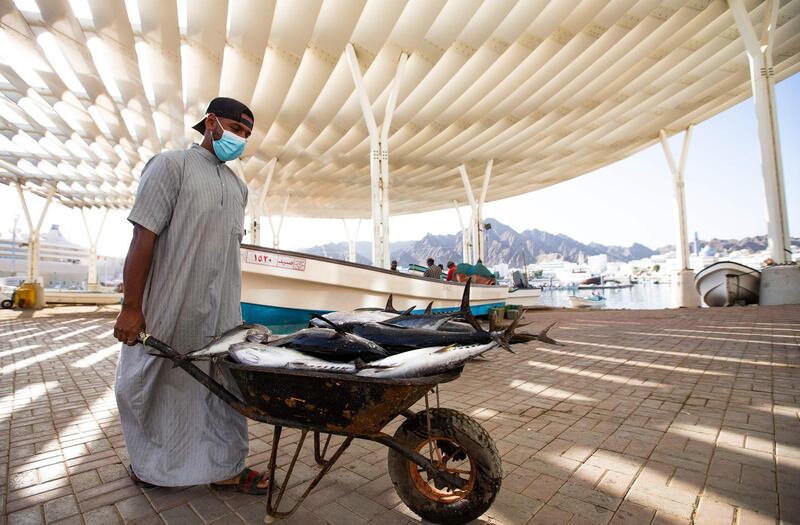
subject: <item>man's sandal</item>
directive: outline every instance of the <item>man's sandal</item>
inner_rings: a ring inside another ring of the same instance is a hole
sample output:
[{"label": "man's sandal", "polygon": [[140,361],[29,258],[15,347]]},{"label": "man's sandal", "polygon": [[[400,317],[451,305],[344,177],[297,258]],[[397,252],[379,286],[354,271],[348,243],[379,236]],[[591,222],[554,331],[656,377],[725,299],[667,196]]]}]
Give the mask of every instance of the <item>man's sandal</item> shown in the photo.
[{"label": "man's sandal", "polygon": [[263,495],[268,493],[269,485],[263,488],[258,486],[263,480],[268,480],[268,472],[259,472],[246,467],[239,475],[238,483],[213,483],[209,485],[213,488],[219,490],[235,491],[240,493],[254,495]]},{"label": "man's sandal", "polygon": [[132,466],[133,465],[129,465],[127,470],[130,478],[136,485],[142,488],[152,488],[156,487],[156,486],[139,478],[135,473]]}]

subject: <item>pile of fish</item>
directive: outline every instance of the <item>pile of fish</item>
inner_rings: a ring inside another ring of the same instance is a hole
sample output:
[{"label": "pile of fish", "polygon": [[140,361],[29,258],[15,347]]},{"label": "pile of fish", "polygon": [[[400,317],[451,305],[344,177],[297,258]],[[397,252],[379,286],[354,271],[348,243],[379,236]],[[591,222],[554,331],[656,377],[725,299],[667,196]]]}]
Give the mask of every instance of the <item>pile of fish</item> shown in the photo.
[{"label": "pile of fish", "polygon": [[399,378],[418,377],[443,373],[461,366],[467,361],[498,347],[511,351],[510,345],[536,340],[551,344],[559,344],[546,334],[552,325],[538,334],[514,333],[519,325],[519,316],[507,329],[497,329],[495,317],[491,317],[489,330],[483,329],[473,316],[469,304],[470,283],[467,281],[459,311],[433,314],[431,302],[422,314],[411,314],[413,308],[400,312],[393,307],[391,295],[384,309],[362,309],[349,312],[333,312],[311,318],[309,327],[285,336],[273,337],[268,328],[258,325],[243,325],[225,333],[203,349],[190,353],[186,357],[193,360],[229,355],[236,362],[261,368],[304,370],[382,378]]}]

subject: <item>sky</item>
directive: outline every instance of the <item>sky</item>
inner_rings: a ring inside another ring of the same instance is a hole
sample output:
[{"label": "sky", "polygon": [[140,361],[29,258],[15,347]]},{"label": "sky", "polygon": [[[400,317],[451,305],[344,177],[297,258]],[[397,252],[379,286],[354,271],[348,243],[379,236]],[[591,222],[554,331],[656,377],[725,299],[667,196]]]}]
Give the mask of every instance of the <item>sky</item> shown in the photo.
[{"label": "sky", "polygon": [[[659,143],[623,160],[580,177],[530,193],[484,204],[484,218],[494,218],[519,231],[532,228],[567,235],[579,241],[626,246],[638,242],[653,248],[675,243],[677,232],[673,195],[673,178]],[[684,176],[688,226],[691,238],[696,230],[700,238],[737,238],[766,234],[766,210],[753,99],[749,99],[694,127]],[[800,237],[800,96],[800,73],[775,85],[790,234]],[[290,250],[347,240],[341,220],[309,219],[286,217],[281,230],[281,248]],[[425,233],[442,234],[458,233],[459,225],[455,210],[449,208],[441,211],[391,217],[391,241],[420,239]],[[125,211],[111,211],[97,244],[100,255],[125,256],[132,230]],[[88,237],[79,211],[52,204],[45,218],[42,232],[55,223],[70,242],[88,246]],[[3,204],[0,235],[8,236],[17,217],[19,228],[27,228],[15,189],[0,184],[0,200]],[[44,199],[28,195],[27,199],[35,223],[43,206]],[[371,241],[371,221],[365,220],[360,224],[358,241]],[[679,163],[683,133],[669,139],[673,155]],[[90,209],[88,217],[93,236],[100,223],[102,212]],[[269,240],[269,227],[264,223],[262,240]],[[469,209],[461,208],[462,218],[468,219]],[[355,230],[356,220],[349,222],[351,233]]]}]

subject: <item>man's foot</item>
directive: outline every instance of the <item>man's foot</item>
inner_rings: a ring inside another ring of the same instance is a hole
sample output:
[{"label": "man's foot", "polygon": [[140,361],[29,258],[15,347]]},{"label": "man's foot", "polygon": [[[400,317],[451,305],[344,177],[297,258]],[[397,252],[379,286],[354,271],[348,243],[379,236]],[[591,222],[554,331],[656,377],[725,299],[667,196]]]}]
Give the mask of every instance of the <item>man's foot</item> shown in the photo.
[{"label": "man's foot", "polygon": [[270,483],[269,477],[267,472],[259,472],[246,467],[240,474],[230,479],[215,483],[209,484],[214,489],[234,491],[246,494],[257,495],[267,494]]},{"label": "man's foot", "polygon": [[128,467],[128,472],[131,480],[138,486],[142,488],[153,488],[157,486],[140,479],[137,475],[136,475],[131,464]]}]

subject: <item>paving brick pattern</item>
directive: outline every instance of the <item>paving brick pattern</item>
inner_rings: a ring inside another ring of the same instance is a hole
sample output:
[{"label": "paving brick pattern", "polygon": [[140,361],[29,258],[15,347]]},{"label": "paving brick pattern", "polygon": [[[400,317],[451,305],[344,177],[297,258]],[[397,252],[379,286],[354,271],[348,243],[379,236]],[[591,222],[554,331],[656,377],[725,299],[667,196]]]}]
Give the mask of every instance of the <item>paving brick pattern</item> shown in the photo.
[{"label": "paving brick pattern", "polygon": [[[553,333],[565,346],[534,344],[516,347],[515,355],[496,350],[486,359],[469,364],[460,380],[441,386],[441,405],[465,412],[480,421],[494,439],[503,459],[504,483],[493,507],[477,522],[505,524],[735,524],[800,523],[800,306],[665,311],[536,311],[526,315],[534,330],[559,320]],[[51,308],[37,313],[0,312],[0,524],[260,524],[265,516],[264,498],[210,490],[206,485],[179,489],[139,489],[126,476],[127,455],[114,401],[113,385],[118,347],[112,337],[114,308]],[[400,501],[387,474],[385,447],[357,440],[288,522],[300,524],[400,524],[421,522]],[[268,460],[272,434],[270,426],[251,422],[249,465],[264,468]],[[310,445],[304,448],[285,498],[291,504],[317,472]],[[285,447],[279,456],[282,469],[288,464],[290,451]],[[298,441],[298,431],[284,432],[286,444]]]}]

